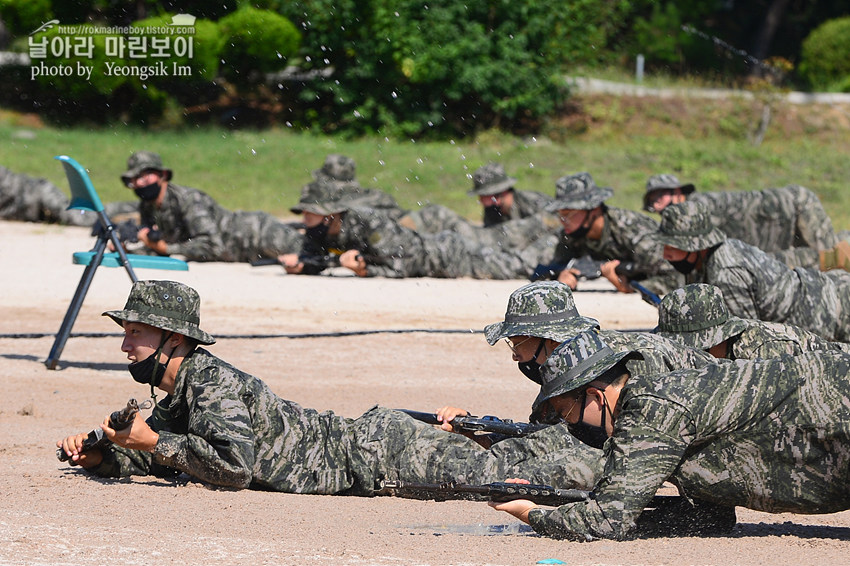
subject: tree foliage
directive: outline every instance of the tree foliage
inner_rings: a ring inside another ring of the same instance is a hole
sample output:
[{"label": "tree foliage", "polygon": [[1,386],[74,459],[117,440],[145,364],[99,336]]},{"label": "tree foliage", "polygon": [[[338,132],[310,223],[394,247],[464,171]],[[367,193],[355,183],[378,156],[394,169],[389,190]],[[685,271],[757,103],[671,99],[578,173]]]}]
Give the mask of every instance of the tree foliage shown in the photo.
[{"label": "tree foliage", "polygon": [[811,33],[802,44],[802,59],[800,65],[800,73],[815,89],[847,91],[850,86],[850,17],[846,17],[829,21],[820,26]]},{"label": "tree foliage", "polygon": [[[189,77],[128,78],[107,92],[95,78],[82,85],[63,80],[27,83],[18,79],[3,100],[34,101],[36,109],[57,104],[50,97],[80,105],[91,95],[107,110],[94,113],[102,119],[130,119],[143,112],[145,122],[178,105],[225,113],[246,104],[259,113],[254,123],[273,122],[281,117],[295,126],[327,132],[342,131],[353,135],[376,132],[408,137],[470,135],[494,127],[518,133],[537,132],[567,99],[563,75],[601,65],[631,65],[635,55],[644,54],[649,72],[661,69],[672,74],[710,73],[733,81],[759,67],[759,59],[778,55],[795,65],[807,30],[849,12],[845,0],[615,0],[484,0],[477,2],[439,0],[202,0],[0,0],[0,15],[17,39],[18,50],[26,50],[26,34],[53,17],[65,25],[80,23],[115,26],[164,24],[176,12],[197,15],[194,55],[168,61],[192,70]],[[849,82],[839,69],[850,57],[830,46],[840,35],[828,40],[813,34],[800,67],[810,85],[823,85],[825,80]],[[0,79],[23,75],[0,69]],[[282,74],[284,66],[297,71]]]}]

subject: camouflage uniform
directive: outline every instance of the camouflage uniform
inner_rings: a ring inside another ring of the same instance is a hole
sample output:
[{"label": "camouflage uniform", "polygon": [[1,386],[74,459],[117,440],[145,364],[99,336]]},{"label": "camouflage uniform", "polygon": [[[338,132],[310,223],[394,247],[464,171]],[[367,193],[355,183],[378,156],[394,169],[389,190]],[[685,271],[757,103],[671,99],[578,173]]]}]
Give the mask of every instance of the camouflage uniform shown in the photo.
[{"label": "camouflage uniform", "polygon": [[410,213],[398,220],[401,225],[424,235],[451,232],[457,234],[471,251],[484,247],[490,247],[527,256],[530,270],[540,263],[551,263],[554,247],[557,243],[560,226],[555,216],[546,212],[539,212],[523,218],[500,223],[485,227],[474,225],[455,212],[440,205],[429,205]]},{"label": "camouflage uniform", "polygon": [[[723,506],[741,506],[766,512],[827,513],[850,509],[850,493],[846,488],[850,476],[850,385],[844,377],[850,372],[850,354],[817,351],[796,357],[786,356],[769,360],[738,361],[650,376],[632,374],[619,396],[613,434],[604,445],[606,462],[603,476],[595,486],[593,500],[565,505],[553,510],[531,509],[529,522],[539,534],[581,540],[593,537],[620,539],[627,537],[645,506],[665,481],[673,482],[683,495]],[[621,355],[592,349],[581,354],[578,364],[555,351],[545,366],[540,398],[546,399],[584,387],[617,363]]]},{"label": "camouflage uniform", "polygon": [[724,232],[731,239],[737,239],[772,254],[791,267],[817,268],[819,264],[819,251],[832,249],[838,242],[830,219],[817,196],[810,190],[798,185],[791,184],[780,188],[746,191],[722,191],[701,193],[695,192],[692,184],[681,185],[674,175],[655,175],[647,181],[645,202],[654,190],[681,188],[689,200],[703,203],[709,212],[713,224]]},{"label": "camouflage uniform", "polygon": [[[561,426],[552,426],[521,439],[508,439],[485,451],[474,440],[424,424],[398,411],[376,407],[355,420],[305,408],[276,396],[264,382],[239,370],[201,348],[197,348],[179,365],[173,393],[158,403],[147,423],[160,435],[152,453],[110,445],[103,450],[103,462],[89,471],[101,476],[156,475],[165,476],[180,472],[216,486],[317,494],[372,495],[379,479],[425,482],[460,481],[466,483],[483,483],[521,475],[537,482],[552,481],[552,473],[563,486],[589,486],[600,471],[598,452],[575,441]],[[132,321],[183,334],[205,345],[215,340],[199,328],[199,298],[194,290],[176,282],[142,281],[134,284],[124,310],[103,313],[118,322]]]},{"label": "camouflage uniform", "polygon": [[346,197],[335,194],[322,183],[311,183],[303,189],[300,202],[290,210],[297,213],[307,211],[323,215],[339,213],[342,224],[338,234],[321,236],[321,241],[315,241],[309,229],[302,251],[303,256],[321,255],[355,249],[360,251],[367,264],[367,275],[398,278],[405,277],[422,277],[498,279],[527,278],[530,271],[530,260],[520,254],[494,247],[472,246],[459,234],[447,231],[436,234],[420,234],[406,228],[396,220],[373,209],[350,208]]},{"label": "camouflage uniform", "polygon": [[497,209],[490,210],[485,209],[483,219],[484,226],[489,227],[515,220],[529,217],[542,211],[552,202],[552,198],[539,192],[514,190],[517,179],[507,176],[502,165],[495,163],[488,163],[478,168],[473,175],[473,188],[467,194],[474,197],[491,196],[511,189],[513,196],[513,204],[507,214]]},{"label": "camouflage uniform", "polygon": [[[662,373],[683,368],[699,368],[715,361],[712,357],[702,351],[682,346],[664,337],[645,332],[623,332],[612,330],[599,330],[599,324],[595,319],[581,316],[576,308],[570,288],[565,284],[555,281],[538,281],[524,286],[514,291],[510,296],[504,320],[487,326],[484,330],[485,337],[491,346],[503,338],[526,336],[547,339],[562,343],[575,340],[577,336],[587,332],[594,332],[615,352],[632,352],[639,355],[628,362],[634,372],[644,374]],[[532,414],[532,421],[541,416]]]},{"label": "camouflage uniform", "polygon": [[372,208],[380,210],[393,217],[400,217],[406,213],[391,195],[381,190],[362,187],[356,179],[356,165],[353,159],[339,154],[328,154],[321,169],[313,171],[313,176],[316,181],[335,186],[348,200],[352,206],[363,208]]},{"label": "camouflage uniform", "polygon": [[[0,165],[0,219],[52,223],[79,226],[91,226],[98,220],[93,212],[81,210],[68,210],[70,200],[62,190],[45,179],[31,177],[25,174],[15,173]],[[138,213],[137,203],[120,202],[104,204],[107,216],[114,217],[120,214]]]},{"label": "camouflage uniform", "polygon": [[598,261],[619,260],[624,263],[631,262],[637,272],[647,276],[641,283],[650,290],[658,294],[663,294],[682,285],[685,281],[663,257],[663,250],[653,237],[659,226],[654,220],[637,212],[605,206],[603,202],[613,195],[612,189],[597,187],[589,173],[581,173],[563,177],[556,182],[556,199],[546,210],[553,212],[566,209],[573,210],[593,210],[601,205],[605,221],[602,235],[599,240],[571,237],[562,230],[554,255],[553,264],[566,265],[571,259],[586,255]]},{"label": "camouflage uniform", "polygon": [[[484,208],[483,227],[475,225],[454,211],[441,205],[432,204],[410,212],[401,220],[404,226],[421,233],[438,233],[442,231],[458,232],[472,247],[498,247],[515,251],[533,246],[541,251],[535,252],[537,260],[531,267],[539,263],[550,263],[545,259],[552,253],[542,251],[555,245],[560,226],[554,216],[543,211],[552,201],[551,197],[535,192],[513,190],[517,179],[507,176],[502,166],[493,162],[479,168],[473,175],[473,188],[468,194],[476,197],[492,195],[511,189],[513,196],[513,205],[508,213],[504,213],[497,207]],[[541,238],[548,238],[547,244],[540,242]]]},{"label": "camouflage uniform", "polygon": [[706,258],[688,277],[688,282],[712,284],[719,288],[731,314],[744,318],[789,324],[811,331],[828,340],[846,342],[850,341],[850,274],[840,270],[823,272],[801,268],[792,269],[759,249],[739,241],[729,239],[719,230],[713,227],[705,209],[698,203],[687,201],[680,204],[668,206],[663,213],[657,239],[662,243],[687,252],[709,250]]},{"label": "camouflage uniform", "polygon": [[[285,223],[264,212],[230,211],[220,206],[213,198],[199,190],[178,185],[169,182],[161,206],[157,207],[154,201],[142,200],[139,205],[142,226],[156,227],[167,244],[169,254],[180,254],[190,261],[207,261],[246,262],[262,258],[275,258],[281,254],[293,252],[301,247],[303,237],[296,226]],[[171,179],[171,171],[163,167],[159,155],[152,152],[142,151],[132,154],[128,160],[127,169],[120,177],[128,186],[131,179],[148,169],[163,171],[167,179]]]},{"label": "camouflage uniform", "polygon": [[785,354],[798,355],[812,351],[840,350],[850,352],[850,344],[830,342],[811,332],[795,326],[740,318],[730,315],[719,289],[713,285],[699,284],[689,284],[668,294],[659,305],[659,315],[658,334],[694,349],[707,350],[723,342],[727,342],[727,359],[749,359],[778,357]]},{"label": "camouflage uniform", "polygon": [[183,255],[187,260],[200,261],[246,262],[262,258],[274,258],[281,254],[294,252],[300,248],[303,238],[297,227],[283,222],[267,213],[259,211],[230,211],[220,206],[212,197],[196,189],[169,183],[161,208],[157,208],[153,202],[140,202],[142,226],[156,226],[168,245],[169,253]]}]

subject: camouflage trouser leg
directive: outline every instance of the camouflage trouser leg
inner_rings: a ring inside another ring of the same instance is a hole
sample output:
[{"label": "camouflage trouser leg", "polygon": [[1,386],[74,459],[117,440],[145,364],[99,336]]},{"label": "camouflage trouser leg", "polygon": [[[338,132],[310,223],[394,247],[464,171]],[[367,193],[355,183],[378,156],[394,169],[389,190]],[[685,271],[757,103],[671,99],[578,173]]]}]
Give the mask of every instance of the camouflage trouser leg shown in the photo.
[{"label": "camouflage trouser leg", "polygon": [[471,232],[472,226],[466,219],[454,211],[444,206],[436,204],[431,204],[409,212],[400,221],[402,225],[419,233],[434,234],[444,231],[451,231],[460,233]]},{"label": "camouflage trouser leg", "polygon": [[288,224],[264,212],[241,212],[234,213],[227,226],[222,228],[229,261],[235,261],[248,262],[262,258],[275,258],[279,255],[287,253],[298,253],[301,248],[303,236],[295,225]]},{"label": "camouflage trouser leg", "polygon": [[423,238],[425,253],[427,257],[428,275],[434,277],[452,278],[469,277],[476,279],[524,279],[528,277],[533,268],[518,254],[483,245],[476,249],[470,249],[459,234],[448,232],[442,232]]},{"label": "camouflage trouser leg", "polygon": [[816,250],[824,250],[831,249],[838,243],[833,226],[818,197],[811,191],[799,185],[789,185],[783,188],[791,194],[796,206],[797,220],[795,235],[795,247],[807,247]]},{"label": "camouflage trouser leg", "polygon": [[491,248],[483,248],[471,255],[470,262],[472,272],[471,276],[477,279],[494,279],[498,280],[511,279],[528,279],[537,262],[531,264],[518,253]]},{"label": "camouflage trouser leg", "polygon": [[73,225],[86,225],[91,226],[96,219],[93,213],[79,210],[67,210],[70,201],[63,191],[48,181],[41,179],[34,180],[30,179],[22,190],[27,191],[21,197],[24,204],[22,220],[53,223],[61,223]]},{"label": "camouflage trouser leg", "polygon": [[302,247],[304,237],[299,228],[301,223],[286,223],[270,215],[264,214],[265,218],[260,231],[257,252],[261,257],[267,257],[274,258],[280,255],[288,253],[299,253]]},{"label": "camouflage trouser leg", "polygon": [[498,443],[488,450],[465,436],[446,432],[397,411],[376,407],[351,423],[354,436],[351,463],[356,480],[354,490],[360,494],[368,494],[380,479],[430,483],[453,482],[479,484],[519,477],[538,483],[550,483],[562,487],[590,488],[601,473],[602,467],[601,452],[576,441],[562,426],[551,427],[522,439],[508,439]]},{"label": "camouflage trouser leg", "polygon": [[798,267],[810,269],[819,269],[819,264],[820,258],[819,251],[815,249],[806,247],[800,248],[793,248],[785,250],[779,250],[770,253],[790,268]]},{"label": "camouflage trouser leg", "polygon": [[105,211],[114,224],[120,223],[129,220],[134,220],[138,225],[141,221],[140,218],[139,205],[139,201],[118,201],[104,204]]}]

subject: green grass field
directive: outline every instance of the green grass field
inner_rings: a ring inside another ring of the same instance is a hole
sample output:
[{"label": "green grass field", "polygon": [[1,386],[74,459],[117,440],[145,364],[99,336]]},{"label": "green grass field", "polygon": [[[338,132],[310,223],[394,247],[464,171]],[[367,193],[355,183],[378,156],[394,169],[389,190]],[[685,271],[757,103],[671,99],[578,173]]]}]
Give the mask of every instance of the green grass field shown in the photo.
[{"label": "green grass field", "polygon": [[[342,153],[355,158],[360,184],[389,191],[403,207],[414,208],[425,203],[442,203],[473,219],[481,215],[476,200],[466,195],[474,170],[489,160],[502,162],[509,174],[519,179],[516,187],[553,194],[557,177],[588,170],[598,184],[616,189],[610,205],[638,209],[649,174],[672,172],[697,186],[697,190],[748,190],[796,183],[809,187],[821,197],[837,229],[850,229],[850,209],[846,187],[850,174],[850,132],[831,121],[820,128],[810,119],[799,124],[773,126],[761,147],[754,147],[740,133],[742,108],[718,109],[702,101],[692,101],[701,107],[684,117],[670,104],[647,110],[645,101],[637,111],[622,101],[604,98],[585,102],[585,113],[590,116],[591,126],[580,134],[559,135],[557,143],[547,138],[519,138],[488,131],[472,141],[420,142],[375,137],[355,140],[317,136],[278,128],[261,131],[233,131],[211,128],[152,132],[124,126],[61,129],[42,125],[28,118],[0,112],[0,164],[14,171],[47,178],[62,188],[68,188],[61,167],[52,157],[66,153],[88,168],[104,202],[136,198],[118,179],[132,150],[157,150],[174,173],[175,182],[204,190],[230,209],[265,210],[284,217],[327,153]],[[787,133],[804,129],[805,135]]]}]

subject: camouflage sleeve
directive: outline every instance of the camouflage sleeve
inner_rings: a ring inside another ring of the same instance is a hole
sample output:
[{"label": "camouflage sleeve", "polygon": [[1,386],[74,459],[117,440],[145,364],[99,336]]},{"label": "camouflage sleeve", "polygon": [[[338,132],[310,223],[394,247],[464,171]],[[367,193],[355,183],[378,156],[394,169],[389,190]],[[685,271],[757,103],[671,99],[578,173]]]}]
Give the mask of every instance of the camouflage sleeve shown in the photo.
[{"label": "camouflage sleeve", "polygon": [[[175,474],[175,470],[158,465],[153,462],[152,454],[148,452],[125,448],[110,443],[100,449],[104,460],[97,466],[88,470],[94,474],[103,477],[124,477],[136,475],[153,475],[164,477]],[[156,431],[161,428],[158,417],[161,413],[155,409],[152,414],[146,421],[151,428]]]},{"label": "camouflage sleeve", "polygon": [[152,459],[150,453],[137,450],[126,449],[110,444],[101,448],[103,459],[99,465],[89,469],[90,472],[101,477],[125,477],[135,475],[151,475],[151,469]]},{"label": "camouflage sleeve", "polygon": [[658,489],[674,472],[681,461],[695,433],[695,424],[681,406],[656,397],[643,396],[631,399],[618,417],[614,435],[605,445],[606,462],[603,474],[593,490],[594,499],[584,502],[565,505],[553,510],[534,509],[529,515],[529,523],[539,533],[558,538],[585,540],[595,538],[624,539],[635,525],[637,520]]},{"label": "camouflage sleeve", "polygon": [[717,273],[714,281],[709,282],[719,287],[730,313],[737,317],[760,320],[761,318],[758,306],[758,298],[756,294],[756,284],[751,273],[743,267],[728,267]]},{"label": "camouflage sleeve", "polygon": [[214,261],[222,257],[225,251],[225,245],[218,224],[218,206],[211,198],[199,191],[193,191],[178,200],[178,210],[174,211],[179,216],[184,232],[182,241],[168,242],[168,254],[177,254],[185,256],[188,260],[207,261]]},{"label": "camouflage sleeve", "polygon": [[189,407],[188,432],[184,434],[162,431],[153,452],[154,462],[177,469],[208,483],[225,487],[246,488],[251,483],[255,458],[254,451],[254,437],[249,410],[235,389],[220,386],[219,373],[222,369],[217,366],[209,366],[193,378],[193,384],[187,394],[187,400]]}]

